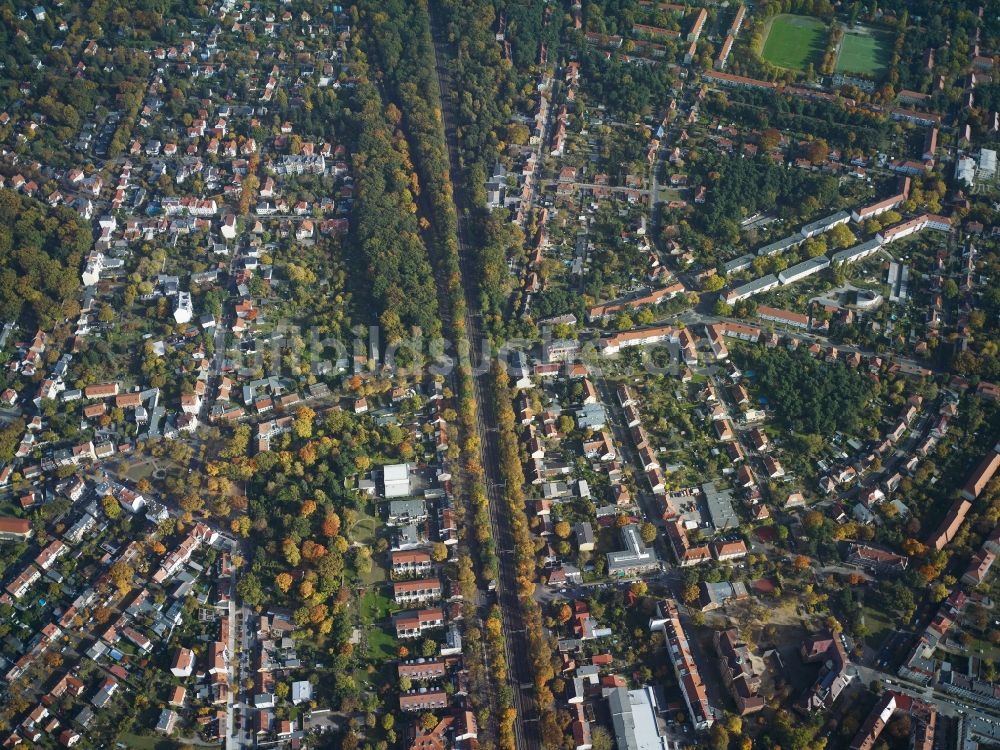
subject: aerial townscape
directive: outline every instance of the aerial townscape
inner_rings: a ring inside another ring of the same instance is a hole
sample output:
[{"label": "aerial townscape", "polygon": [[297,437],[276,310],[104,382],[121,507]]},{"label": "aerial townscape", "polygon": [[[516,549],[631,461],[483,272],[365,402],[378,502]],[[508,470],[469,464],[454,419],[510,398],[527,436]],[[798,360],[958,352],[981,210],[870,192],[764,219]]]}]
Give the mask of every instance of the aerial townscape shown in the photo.
[{"label": "aerial townscape", "polygon": [[994,0],[347,0],[6,0],[0,25],[0,750],[251,750],[987,750],[1000,747],[1000,4]]}]

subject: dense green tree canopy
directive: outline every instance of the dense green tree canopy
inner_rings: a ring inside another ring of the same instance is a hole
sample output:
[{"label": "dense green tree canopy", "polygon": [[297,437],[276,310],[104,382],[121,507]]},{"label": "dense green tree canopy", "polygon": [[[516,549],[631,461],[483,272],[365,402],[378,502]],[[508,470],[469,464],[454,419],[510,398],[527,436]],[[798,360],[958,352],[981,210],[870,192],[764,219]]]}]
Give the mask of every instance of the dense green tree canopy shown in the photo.
[{"label": "dense green tree canopy", "polygon": [[811,355],[803,349],[792,352],[779,348],[773,350],[757,349],[750,354],[748,364],[754,368],[762,393],[787,425],[794,431],[830,435],[836,430],[853,431],[862,423],[865,407],[875,393],[875,384],[862,374],[849,368],[841,362],[827,363]]},{"label": "dense green tree canopy", "polygon": [[29,323],[47,327],[66,316],[63,306],[74,298],[79,288],[79,274],[84,254],[93,242],[90,229],[73,210],[65,207],[50,208],[34,200],[6,190],[0,192],[0,319],[15,320],[26,314]]}]

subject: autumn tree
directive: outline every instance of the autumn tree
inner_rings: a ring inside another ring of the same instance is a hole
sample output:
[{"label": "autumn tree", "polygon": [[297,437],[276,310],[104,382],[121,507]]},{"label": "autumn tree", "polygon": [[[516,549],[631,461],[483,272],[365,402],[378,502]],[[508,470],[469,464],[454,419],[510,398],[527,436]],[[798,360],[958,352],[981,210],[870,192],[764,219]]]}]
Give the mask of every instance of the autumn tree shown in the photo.
[{"label": "autumn tree", "polygon": [[642,539],[645,544],[649,545],[653,543],[657,537],[657,530],[654,524],[647,521],[642,524],[640,528],[640,534]]},{"label": "autumn tree", "polygon": [[109,519],[114,520],[120,516],[122,511],[120,505],[112,495],[105,495],[101,501],[104,512]]},{"label": "autumn tree", "polygon": [[275,586],[283,593],[287,593],[293,583],[293,579],[291,575],[287,573],[280,573],[275,578]]},{"label": "autumn tree", "polygon": [[812,534],[819,530],[824,525],[824,517],[819,511],[811,510],[806,513],[802,518],[803,527],[808,533]]},{"label": "autumn tree", "polygon": [[340,518],[335,512],[330,512],[325,517],[322,526],[322,533],[327,537],[335,537],[339,532],[341,523]]},{"label": "autumn tree", "polygon": [[327,553],[326,547],[307,539],[302,545],[301,553],[302,557],[308,561],[314,561],[324,557]]},{"label": "autumn tree", "polygon": [[903,541],[902,548],[905,553],[910,556],[922,557],[927,554],[927,547],[916,539],[908,538]]},{"label": "autumn tree", "polygon": [[725,280],[719,274],[713,274],[706,279],[702,284],[702,290],[708,292],[715,292],[721,290],[725,285]]},{"label": "autumn tree", "polygon": [[821,164],[827,160],[829,153],[829,147],[826,141],[822,139],[818,139],[808,144],[805,151],[807,157],[812,164],[817,165]]},{"label": "autumn tree", "polygon": [[810,566],[810,560],[807,556],[801,555],[797,555],[793,560],[793,567],[796,571],[801,572],[809,568]]},{"label": "autumn tree", "polygon": [[700,594],[698,584],[692,584],[685,587],[682,593],[683,600],[686,604],[690,605],[698,601]]},{"label": "autumn tree", "polygon": [[730,738],[729,733],[722,723],[716,722],[713,726],[710,735],[710,741],[712,750],[728,750]]},{"label": "autumn tree", "polygon": [[840,249],[844,249],[850,247],[855,243],[856,239],[854,235],[846,224],[841,224],[834,227],[829,233],[833,246]]},{"label": "autumn tree", "polygon": [[257,197],[259,186],[259,180],[255,174],[248,174],[242,179],[239,209],[241,215],[245,216],[249,214],[251,206],[256,205]]},{"label": "autumn tree", "polygon": [[355,550],[354,562],[356,571],[362,575],[366,575],[371,572],[373,565],[371,550],[366,547],[360,547]]},{"label": "autumn tree", "polygon": [[312,437],[313,429],[313,422],[316,415],[314,410],[303,405],[296,413],[294,424],[294,430],[297,437],[304,439],[308,439]]},{"label": "autumn tree", "polygon": [[109,570],[109,576],[111,581],[118,591],[121,596],[124,596],[131,590],[135,572],[131,566],[124,562],[119,560],[113,564]]},{"label": "autumn tree", "polygon": [[301,559],[300,549],[293,539],[287,537],[282,544],[282,552],[284,557],[288,564],[294,567],[298,565]]},{"label": "autumn tree", "polygon": [[231,521],[230,526],[233,533],[238,534],[244,538],[248,538],[252,523],[248,515],[241,515]]},{"label": "autumn tree", "polygon": [[179,502],[180,508],[186,512],[193,514],[202,510],[204,506],[204,501],[201,495],[196,492],[189,492],[182,497]]},{"label": "autumn tree", "polygon": [[611,735],[605,727],[601,726],[597,726],[592,730],[591,737],[591,742],[593,750],[613,750],[614,743]]},{"label": "autumn tree", "polygon": [[251,606],[256,606],[260,604],[264,601],[264,594],[262,589],[260,580],[253,573],[249,573],[241,578],[237,584],[237,593],[245,602]]},{"label": "autumn tree", "polygon": [[420,715],[418,722],[421,728],[428,732],[433,731],[439,722],[437,718],[432,712],[425,712]]}]

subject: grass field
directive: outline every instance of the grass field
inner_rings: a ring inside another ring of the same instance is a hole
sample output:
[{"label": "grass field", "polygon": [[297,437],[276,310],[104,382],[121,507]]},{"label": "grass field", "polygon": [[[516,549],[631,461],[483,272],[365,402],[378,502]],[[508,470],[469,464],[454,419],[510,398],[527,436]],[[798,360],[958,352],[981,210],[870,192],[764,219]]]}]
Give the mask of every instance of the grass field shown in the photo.
[{"label": "grass field", "polygon": [[348,538],[352,541],[362,544],[370,545],[374,542],[376,530],[379,520],[367,514],[359,514],[359,518],[357,522],[348,529]]},{"label": "grass field", "polygon": [[368,656],[376,661],[397,657],[399,646],[398,641],[384,629],[376,627],[367,630],[366,632],[369,649]]},{"label": "grass field", "polygon": [[150,737],[131,734],[125,734],[120,737],[118,741],[131,750],[174,750],[181,746],[179,742],[161,737]]},{"label": "grass field", "polygon": [[378,622],[387,618],[394,607],[394,602],[374,588],[366,591],[361,601],[361,617],[364,624]]},{"label": "grass field", "polygon": [[884,73],[888,66],[890,57],[889,46],[884,35],[870,30],[856,31],[849,31],[845,33],[836,65],[834,70],[839,73],[854,74],[876,77]]},{"label": "grass field", "polygon": [[775,16],[771,21],[761,54],[764,60],[780,68],[802,71],[811,63],[817,68],[821,62],[827,41],[827,28],[823,22],[813,17],[786,14]]},{"label": "grass field", "polygon": [[873,650],[877,651],[882,648],[888,638],[894,632],[894,626],[892,622],[883,611],[872,606],[870,606],[866,603],[864,607],[864,621],[869,631],[869,635],[865,637],[865,644]]},{"label": "grass field", "polygon": [[387,581],[387,574],[385,568],[376,561],[374,559],[371,571],[365,574],[358,574],[363,585],[368,586],[373,586]]}]

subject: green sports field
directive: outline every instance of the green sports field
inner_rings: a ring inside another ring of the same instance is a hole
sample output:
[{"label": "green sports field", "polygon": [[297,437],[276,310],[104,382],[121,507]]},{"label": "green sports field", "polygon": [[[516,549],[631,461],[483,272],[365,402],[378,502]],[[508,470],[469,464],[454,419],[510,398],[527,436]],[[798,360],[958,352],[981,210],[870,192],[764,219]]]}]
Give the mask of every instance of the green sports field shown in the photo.
[{"label": "green sports field", "polygon": [[776,16],[772,20],[761,53],[764,60],[780,68],[802,71],[811,63],[818,67],[822,59],[827,42],[827,27],[823,22],[813,17],[785,14]]},{"label": "green sports field", "polygon": [[888,42],[884,35],[869,30],[847,31],[844,36],[835,69],[839,73],[863,75],[873,77],[877,77],[884,73],[888,66],[890,55]]}]

